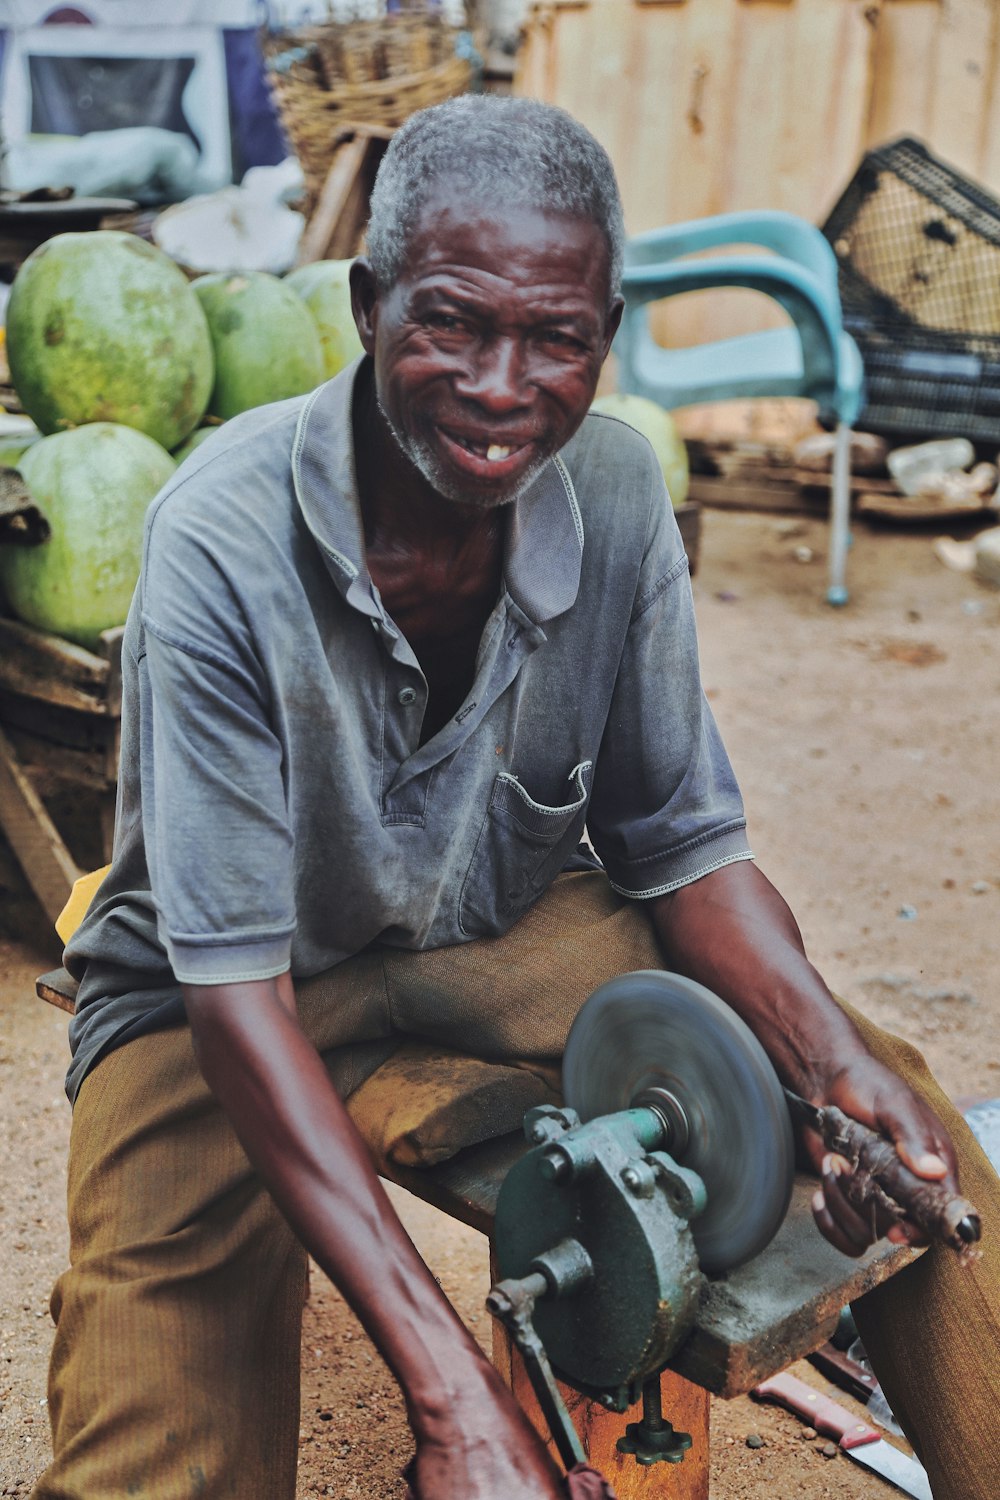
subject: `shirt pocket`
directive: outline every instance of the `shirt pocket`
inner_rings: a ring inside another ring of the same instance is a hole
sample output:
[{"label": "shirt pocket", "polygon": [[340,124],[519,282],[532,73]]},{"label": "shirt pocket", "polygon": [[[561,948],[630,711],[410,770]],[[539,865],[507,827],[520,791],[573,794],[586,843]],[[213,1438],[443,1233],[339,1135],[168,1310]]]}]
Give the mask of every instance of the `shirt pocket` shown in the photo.
[{"label": "shirt pocket", "polygon": [[583,831],[590,788],[592,760],[577,764],[566,777],[572,800],[557,808],[535,802],[516,777],[505,771],[497,775],[461,892],[458,917],[461,931],[471,937],[502,935],[556,878],[576,847]]}]

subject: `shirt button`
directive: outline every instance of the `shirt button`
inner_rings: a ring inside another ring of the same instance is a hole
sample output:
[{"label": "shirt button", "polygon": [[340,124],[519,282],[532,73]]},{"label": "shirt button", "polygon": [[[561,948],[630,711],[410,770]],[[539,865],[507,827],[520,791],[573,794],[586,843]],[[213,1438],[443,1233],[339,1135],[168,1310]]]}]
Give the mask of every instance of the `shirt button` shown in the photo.
[{"label": "shirt button", "polygon": [[399,690],[397,697],[399,704],[403,706],[409,706],[416,702],[417,698],[417,691],[412,687],[408,686]]}]

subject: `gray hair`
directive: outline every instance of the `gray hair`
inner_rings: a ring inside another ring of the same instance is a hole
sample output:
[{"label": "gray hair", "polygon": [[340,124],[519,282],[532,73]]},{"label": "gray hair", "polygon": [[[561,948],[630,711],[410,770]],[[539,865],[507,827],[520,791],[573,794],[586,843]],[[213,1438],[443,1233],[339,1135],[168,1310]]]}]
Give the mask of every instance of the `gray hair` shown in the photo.
[{"label": "gray hair", "polygon": [[477,203],[528,206],[592,221],[603,231],[609,251],[609,303],[619,290],[625,239],[621,200],[612,164],[602,145],[567,112],[536,100],[493,95],[463,95],[416,113],[393,136],[380,165],[373,190],[366,250],[380,290],[393,286],[401,273],[410,241],[418,225],[426,201],[437,185],[447,180],[465,188]]}]

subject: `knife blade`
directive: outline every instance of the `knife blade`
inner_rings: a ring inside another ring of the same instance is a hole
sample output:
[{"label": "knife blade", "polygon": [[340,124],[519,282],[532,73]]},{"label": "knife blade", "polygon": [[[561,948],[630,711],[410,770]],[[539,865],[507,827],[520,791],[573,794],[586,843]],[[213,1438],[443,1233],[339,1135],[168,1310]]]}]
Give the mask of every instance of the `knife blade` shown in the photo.
[{"label": "knife blade", "polygon": [[819,1432],[836,1440],[840,1448],[848,1457],[869,1469],[916,1500],[934,1500],[926,1471],[917,1459],[906,1454],[881,1438],[878,1432],[842,1406],[791,1375],[782,1373],[760,1383],[750,1393],[757,1401],[771,1401],[786,1407],[807,1421]]}]

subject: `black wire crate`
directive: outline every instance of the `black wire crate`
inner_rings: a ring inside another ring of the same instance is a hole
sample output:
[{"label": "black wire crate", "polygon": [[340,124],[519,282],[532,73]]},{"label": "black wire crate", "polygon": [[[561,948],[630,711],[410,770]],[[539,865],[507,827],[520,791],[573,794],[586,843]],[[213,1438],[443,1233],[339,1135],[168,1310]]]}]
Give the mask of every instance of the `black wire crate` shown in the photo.
[{"label": "black wire crate", "polygon": [[867,397],[857,427],[890,435],[919,436],[963,435],[979,443],[1000,442],[1000,202],[932,155],[919,141],[905,137],[868,153],[822,228],[837,257],[844,326],[858,342],[865,368]]}]

